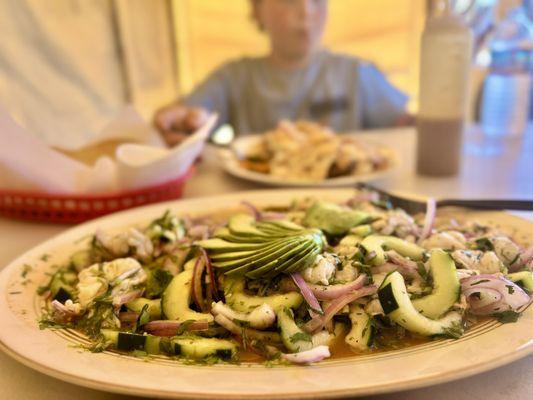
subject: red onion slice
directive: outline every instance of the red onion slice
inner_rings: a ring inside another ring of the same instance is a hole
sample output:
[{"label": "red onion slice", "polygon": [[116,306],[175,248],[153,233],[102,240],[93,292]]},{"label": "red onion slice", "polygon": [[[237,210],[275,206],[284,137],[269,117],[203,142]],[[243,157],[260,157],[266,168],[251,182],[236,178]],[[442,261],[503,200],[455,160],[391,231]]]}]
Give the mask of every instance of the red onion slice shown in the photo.
[{"label": "red onion slice", "polygon": [[346,205],[350,206],[351,207],[355,206],[361,203],[370,202],[378,202],[379,200],[379,194],[376,192],[368,191],[366,192],[361,192],[355,195],[351,198],[346,201]]},{"label": "red onion slice", "polygon": [[276,332],[265,332],[249,328],[242,327],[236,324],[232,320],[221,314],[215,315],[215,321],[221,326],[226,329],[230,332],[237,336],[249,339],[253,339],[264,342],[269,343],[280,343],[281,339],[280,335]]},{"label": "red onion slice", "polygon": [[209,235],[209,226],[205,225],[194,225],[187,231],[188,235],[196,239],[207,239]]},{"label": "red onion slice", "polygon": [[281,353],[281,358],[286,360],[292,363],[299,364],[307,364],[320,361],[331,356],[328,346],[322,345],[313,348],[309,350],[296,353],[289,354],[285,353]]},{"label": "red onion slice", "polygon": [[204,299],[202,288],[202,276],[206,266],[206,263],[204,257],[198,257],[194,265],[191,283],[191,296],[194,302],[199,308],[204,313],[207,309]]},{"label": "red onion slice", "polygon": [[522,268],[523,267],[527,267],[530,262],[533,261],[533,246],[532,246],[522,251],[520,255],[518,260],[511,265],[510,264],[509,270],[512,272],[516,271]]},{"label": "red onion slice", "polygon": [[[168,337],[175,336],[178,330],[183,323],[179,321],[163,320],[158,320],[149,322],[143,326],[144,331],[145,331],[156,336],[164,336]],[[190,323],[186,327],[186,331],[203,331],[209,329],[209,323],[206,321],[195,321]]]},{"label": "red onion slice", "polygon": [[241,204],[247,208],[251,213],[257,221],[261,220],[261,211],[255,206],[251,203],[247,201],[241,201]]},{"label": "red onion slice", "polygon": [[348,304],[362,297],[363,297],[377,293],[377,286],[373,285],[371,286],[367,286],[337,298],[330,303],[326,309],[323,315],[316,316],[304,325],[303,329],[308,332],[314,332],[323,328],[333,317],[337,313]]},{"label": "red onion slice", "polygon": [[129,312],[123,312],[119,313],[119,320],[122,322],[136,322],[138,317],[139,317],[139,313],[135,312],[127,311]]},{"label": "red onion slice", "polygon": [[395,251],[390,250],[385,253],[393,265],[394,264],[398,266],[398,271],[405,277],[411,277],[419,275],[417,263],[402,256]]},{"label": "red onion slice", "polygon": [[212,297],[216,302],[220,301],[220,297],[218,293],[216,278],[215,276],[214,269],[211,262],[205,249],[201,248],[200,247],[200,251],[205,260],[205,263],[209,277],[210,281],[210,288],[212,296]]},{"label": "red onion slice", "polygon": [[363,287],[367,280],[367,275],[362,274],[355,280],[351,282],[345,284],[341,284],[326,286],[319,285],[313,284],[307,284],[307,285],[316,298],[320,300],[333,300]]},{"label": "red onion slice", "polygon": [[140,297],[142,296],[143,290],[139,289],[139,290],[130,291],[120,295],[114,296],[112,302],[114,307],[118,308],[127,303]]},{"label": "red onion slice", "polygon": [[307,283],[303,278],[300,273],[292,273],[291,276],[293,280],[300,290],[302,295],[313,311],[318,312],[316,313],[322,314],[323,312],[321,307],[318,301],[310,287]]},{"label": "red onion slice", "polygon": [[501,307],[505,305],[502,303],[503,297],[501,293],[495,289],[483,288],[478,288],[474,287],[466,290],[463,292],[470,306],[470,313],[477,315],[488,315],[499,312],[504,311]]},{"label": "red onion slice", "polygon": [[[473,293],[485,290],[496,291],[503,297],[500,301],[501,304],[499,312],[507,310],[517,311],[517,310],[530,302],[530,296],[521,288],[513,282],[508,280],[501,276],[497,276],[488,274],[482,274],[466,278],[461,281],[462,292],[467,296],[467,300],[471,303]],[[472,304],[476,305],[476,299],[474,299]]]},{"label": "red onion slice", "polygon": [[255,206],[251,203],[247,201],[241,201],[241,204],[247,208],[257,221],[269,221],[282,220],[286,218],[286,216],[284,213],[269,211],[261,211]]},{"label": "red onion slice", "polygon": [[436,214],[436,202],[434,198],[428,198],[427,200],[426,211],[423,228],[418,241],[419,243],[423,241],[426,237],[428,237],[431,232],[435,218]]}]

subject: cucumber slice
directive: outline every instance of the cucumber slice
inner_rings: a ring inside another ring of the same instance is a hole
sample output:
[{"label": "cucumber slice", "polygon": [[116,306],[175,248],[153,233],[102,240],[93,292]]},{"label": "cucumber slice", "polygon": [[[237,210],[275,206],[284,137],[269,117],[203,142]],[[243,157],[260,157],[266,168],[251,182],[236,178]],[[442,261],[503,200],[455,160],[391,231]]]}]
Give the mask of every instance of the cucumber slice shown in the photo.
[{"label": "cucumber slice", "polygon": [[373,253],[376,255],[370,260],[370,264],[378,266],[384,264],[386,261],[384,247],[394,250],[403,256],[408,257],[416,261],[423,259],[425,250],[421,247],[413,243],[408,242],[398,238],[390,236],[370,235],[363,239],[360,244],[366,250],[368,254]]},{"label": "cucumber slice", "polygon": [[519,272],[511,273],[507,275],[507,278],[521,287],[530,292],[533,292],[533,272],[531,271],[521,271]]},{"label": "cucumber slice", "polygon": [[182,321],[193,320],[197,321],[201,320],[205,320],[212,323],[214,319],[210,313],[200,313],[190,309],[189,306],[190,302],[191,286],[193,271],[190,269],[182,272],[174,277],[163,293],[161,301],[162,312],[168,319],[173,320]]},{"label": "cucumber slice", "polygon": [[285,307],[294,309],[300,306],[303,301],[303,298],[299,292],[291,292],[266,296],[254,296],[244,293],[245,281],[243,277],[227,277],[224,281],[224,291],[226,302],[233,309],[240,312],[250,312],[263,304],[267,304],[270,306],[276,311],[281,308]]},{"label": "cucumber slice", "polygon": [[396,271],[391,273],[385,278],[378,291],[378,296],[382,307],[386,315],[394,322],[408,330],[425,336],[442,335],[448,336],[456,338],[462,335],[463,331],[462,322],[462,316],[459,312],[451,311],[439,320],[433,320],[426,317],[419,313],[414,307],[408,295],[404,280],[400,273]]},{"label": "cucumber slice", "polygon": [[368,350],[371,345],[373,337],[373,328],[371,318],[359,304],[351,304],[349,316],[351,323],[351,329],[345,338],[345,342],[353,349],[357,351],[363,351]]},{"label": "cucumber slice", "polygon": [[81,250],[77,251],[71,256],[70,261],[71,265],[77,270],[80,271],[85,268],[91,265],[91,255],[89,251],[87,250]]},{"label": "cucumber slice", "polygon": [[159,354],[160,352],[159,346],[161,338],[153,335],[144,335],[127,332],[123,332],[106,329],[102,329],[100,332],[104,338],[107,345],[118,350],[125,351],[130,351],[139,350],[144,351],[149,354]]},{"label": "cucumber slice", "polygon": [[225,339],[197,337],[192,335],[188,336],[174,337],[170,340],[174,354],[179,355],[198,360],[205,359],[206,357],[213,356],[226,360],[232,359],[237,353],[238,346],[235,342]]},{"label": "cucumber slice", "polygon": [[119,332],[117,340],[117,350],[127,351],[140,350],[144,351],[146,340],[146,336],[140,334],[123,332]]},{"label": "cucumber slice", "polygon": [[146,335],[145,348],[144,350],[149,354],[153,354],[155,355],[161,353],[160,348],[161,337],[156,336],[152,335]]},{"label": "cucumber slice", "polygon": [[74,287],[77,280],[77,274],[73,271],[69,269],[61,269],[55,272],[50,281],[49,287],[50,291],[50,297],[63,303],[69,299],[73,299]]},{"label": "cucumber slice", "polygon": [[278,323],[278,327],[280,331],[282,340],[283,343],[288,350],[292,352],[297,352],[309,350],[313,348],[312,335],[304,331],[296,325],[292,311],[288,308],[281,308],[276,313]]},{"label": "cucumber slice", "polygon": [[443,315],[458,301],[460,293],[460,283],[456,271],[456,267],[454,262],[450,255],[442,250],[438,249],[432,251],[429,259],[430,273],[433,279],[433,288],[430,294],[411,301],[416,310],[426,317],[433,319],[438,319]]},{"label": "cucumber slice", "polygon": [[72,296],[72,292],[68,290],[67,291],[64,287],[60,286],[56,293],[53,297],[53,300],[56,300],[62,303],[64,303],[68,300],[73,298]]},{"label": "cucumber slice", "polygon": [[140,313],[145,305],[148,305],[148,312],[150,316],[150,320],[156,320],[161,319],[161,299],[152,299],[154,300],[143,298],[138,298],[125,304],[128,310],[135,312]]}]

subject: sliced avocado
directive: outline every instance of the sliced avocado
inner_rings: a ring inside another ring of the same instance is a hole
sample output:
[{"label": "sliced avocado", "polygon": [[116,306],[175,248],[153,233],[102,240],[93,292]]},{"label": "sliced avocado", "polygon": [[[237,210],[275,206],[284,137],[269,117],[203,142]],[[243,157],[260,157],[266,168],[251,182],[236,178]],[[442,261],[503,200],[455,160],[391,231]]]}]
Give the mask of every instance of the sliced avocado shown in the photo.
[{"label": "sliced avocado", "polygon": [[271,221],[262,221],[256,224],[260,227],[270,227],[281,230],[288,231],[286,230],[291,230],[297,232],[301,231],[302,227],[290,221],[284,220],[275,220]]},{"label": "sliced avocado", "polygon": [[264,243],[243,243],[239,242],[233,243],[220,238],[213,238],[196,242],[197,245],[211,252],[218,253],[222,252],[235,251],[244,251],[255,250],[264,246]]},{"label": "sliced avocado", "polygon": [[345,233],[352,228],[361,224],[368,220],[369,214],[364,212],[345,208],[333,203],[319,201],[312,205],[306,212],[303,223],[307,226],[320,229],[331,235],[340,235]]},{"label": "sliced avocado", "polygon": [[258,250],[253,254],[241,259],[237,259],[225,261],[213,261],[213,266],[220,268],[234,268],[246,265],[255,264],[262,265],[263,262],[267,262],[284,253],[288,249],[302,242],[305,242],[305,239],[296,237],[294,238],[290,238],[265,245],[264,248]]},{"label": "sliced avocado", "polygon": [[266,274],[266,276],[270,275],[270,271],[276,274],[283,272],[290,266],[295,262],[301,259],[303,255],[309,252],[315,247],[314,244],[308,241],[306,241],[296,246],[294,246],[281,257],[274,260],[270,263],[264,265],[246,274],[249,278],[257,278],[262,276]]},{"label": "sliced avocado", "polygon": [[360,245],[366,250],[367,254],[372,254],[375,256],[369,260],[370,264],[378,266],[383,264],[386,262],[386,258],[384,248],[390,249],[394,250],[404,257],[408,257],[416,261],[423,259],[425,250],[421,247],[417,245],[395,237],[389,236],[371,235],[366,237],[361,241]]},{"label": "sliced avocado", "polygon": [[267,235],[255,227],[255,219],[251,216],[247,214],[238,214],[231,217],[228,223],[228,227],[230,232],[236,235],[253,236],[267,236]]},{"label": "sliced avocado", "polygon": [[211,254],[213,266],[222,270],[228,275],[246,275],[250,277],[258,278],[275,275],[291,267],[298,268],[293,264],[304,265],[300,261],[316,250],[321,251],[325,243],[324,237],[321,231],[317,229],[306,229],[289,221],[262,221],[256,222],[250,215],[240,214],[231,218],[227,228],[218,229],[216,234],[219,238],[198,242],[199,245],[207,249]]},{"label": "sliced avocado", "polygon": [[291,274],[300,271],[309,267],[313,264],[316,259],[317,255],[321,253],[321,249],[315,248],[305,256],[284,270],[284,273]]},{"label": "sliced avocado", "polygon": [[233,309],[240,312],[249,312],[258,307],[264,304],[268,304],[272,309],[277,310],[284,307],[291,308],[296,308],[300,306],[303,300],[303,298],[299,292],[291,292],[271,295],[269,296],[255,296],[249,295],[244,292],[245,282],[244,278],[239,276],[225,278],[224,285],[224,291],[226,302]]},{"label": "sliced avocado", "polygon": [[228,242],[237,243],[242,243],[263,244],[271,241],[276,238],[281,238],[286,236],[274,235],[257,236],[247,235],[237,235],[230,232],[226,233],[222,232],[216,235],[218,238],[223,239]]}]

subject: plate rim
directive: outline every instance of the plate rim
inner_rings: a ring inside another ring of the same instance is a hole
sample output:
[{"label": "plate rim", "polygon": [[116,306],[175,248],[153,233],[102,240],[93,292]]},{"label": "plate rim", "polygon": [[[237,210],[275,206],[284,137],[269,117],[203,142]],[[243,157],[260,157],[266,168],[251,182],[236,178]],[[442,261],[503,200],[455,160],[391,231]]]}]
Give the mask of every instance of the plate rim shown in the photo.
[{"label": "plate rim", "polygon": [[[256,399],[261,400],[274,398],[291,400],[304,399],[337,399],[401,392],[428,387],[470,377],[499,368],[526,357],[533,355],[533,347],[529,343],[527,347],[501,357],[492,362],[481,362],[458,371],[451,371],[445,374],[438,374],[434,377],[422,379],[416,377],[402,382],[394,382],[378,387],[354,389],[328,390],[326,394],[322,391],[306,392],[273,396],[269,394],[259,395],[255,393],[242,393],[237,395],[225,394],[217,394],[215,398],[224,400],[239,399]],[[36,371],[53,378],[75,385],[91,389],[119,394],[131,395],[139,397],[144,396],[167,399],[198,399],[213,400],[213,394],[197,393],[159,392],[155,393],[145,388],[135,388],[114,383],[103,383],[97,380],[80,377],[74,374],[69,374],[55,370],[49,369],[30,359],[13,351],[0,340],[0,350],[18,362]]]},{"label": "plate rim", "polygon": [[[430,386],[468,377],[476,374],[485,372],[516,361],[533,353],[533,339],[511,352],[487,362],[481,362],[456,370],[449,371],[424,378],[415,377],[378,386],[342,389],[317,390],[276,396],[276,398],[294,399],[299,398],[341,398],[349,396],[358,396],[398,392]],[[202,198],[191,198],[171,201],[138,207],[95,219],[65,230],[40,243],[17,257],[7,265],[0,273],[3,278],[7,275],[30,253],[37,252],[64,236],[70,236],[77,231],[82,231],[91,225],[95,225],[104,220],[120,220],[122,216],[135,213],[139,214],[146,209],[161,210],[176,204],[201,200],[208,202],[218,198],[234,200],[236,205],[242,198],[264,195],[269,193],[279,198],[283,197],[328,194],[333,197],[339,197],[351,193],[352,189],[316,188],[309,188],[302,193],[302,189],[280,189],[276,190],[268,189],[235,192]],[[193,393],[189,392],[184,393],[163,391],[155,393],[151,389],[124,385],[96,380],[51,368],[13,350],[0,337],[0,350],[22,364],[44,374],[63,381],[92,389],[139,396],[154,396],[162,398],[212,398],[213,394],[202,392]],[[273,398],[270,394],[259,395],[255,393],[246,393],[242,392],[237,394],[216,394],[217,398],[225,399],[258,398],[256,399]],[[510,213],[500,212],[496,214],[503,214],[507,217],[520,220],[525,220]],[[4,295],[7,291],[3,290],[0,295]]]}]

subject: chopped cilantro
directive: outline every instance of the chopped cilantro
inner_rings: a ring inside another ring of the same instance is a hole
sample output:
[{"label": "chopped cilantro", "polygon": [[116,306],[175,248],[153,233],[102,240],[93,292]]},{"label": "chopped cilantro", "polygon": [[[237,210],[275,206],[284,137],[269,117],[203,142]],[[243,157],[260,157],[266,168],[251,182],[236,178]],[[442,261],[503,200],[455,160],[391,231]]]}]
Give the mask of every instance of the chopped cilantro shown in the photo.
[{"label": "chopped cilantro", "polygon": [[492,315],[497,318],[499,322],[503,324],[508,323],[513,323],[517,321],[521,314],[517,312],[508,310],[510,311],[505,311],[500,313],[494,314]]},{"label": "chopped cilantro", "polygon": [[154,269],[149,272],[145,292],[147,297],[152,298],[156,298],[161,296],[161,295],[172,279],[174,277],[168,271],[161,269]]},{"label": "chopped cilantro", "polygon": [[428,279],[428,273],[424,265],[425,264],[421,262],[417,262],[417,269],[419,274],[424,281],[427,281]]},{"label": "chopped cilantro", "polygon": [[23,271],[22,269],[21,276],[22,278],[26,278],[27,274],[32,271],[33,267],[32,266],[28,264],[24,264],[23,267]]},{"label": "chopped cilantro", "polygon": [[476,240],[475,239],[476,247],[477,249],[483,251],[494,251],[494,246],[492,242],[487,238],[480,238]]},{"label": "chopped cilantro", "polygon": [[133,332],[139,332],[141,327],[150,321],[149,304],[145,304],[142,308],[136,321],[134,327]]},{"label": "chopped cilantro", "polygon": [[482,283],[489,282],[491,281],[487,279],[482,279],[476,282],[471,284],[470,286],[474,286]]},{"label": "chopped cilantro", "polygon": [[289,339],[291,343],[295,343],[299,341],[310,342],[312,342],[312,336],[309,334],[305,332],[298,332],[289,337]]}]

